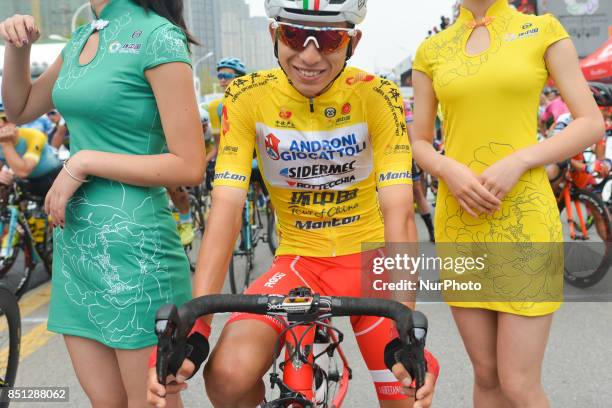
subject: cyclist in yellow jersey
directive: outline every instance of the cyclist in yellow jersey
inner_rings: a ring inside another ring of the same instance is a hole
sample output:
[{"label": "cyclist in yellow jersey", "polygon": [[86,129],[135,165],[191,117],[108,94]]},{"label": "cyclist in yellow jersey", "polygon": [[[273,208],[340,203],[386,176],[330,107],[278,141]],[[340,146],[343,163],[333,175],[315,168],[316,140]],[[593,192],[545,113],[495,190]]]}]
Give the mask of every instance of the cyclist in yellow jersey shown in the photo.
[{"label": "cyclist in yellow jersey", "polygon": [[31,193],[44,198],[61,168],[61,163],[56,153],[47,143],[47,136],[39,130],[26,128],[18,128],[7,120],[2,103],[0,103],[0,163],[7,165],[9,169],[1,169],[0,174],[0,185],[10,185],[13,181],[13,175],[29,181],[24,187]]},{"label": "cyclist in yellow jersey", "polygon": [[[329,295],[362,296],[362,243],[416,242],[410,171],[412,158],[400,90],[393,83],[355,68],[344,68],[363,35],[353,27],[365,18],[366,0],[308,2],[291,0],[266,1],[267,15],[275,20],[269,27],[281,69],[256,72],[234,80],[226,91],[223,106],[221,143],[217,163],[212,207],[194,278],[194,296],[213,294],[221,291],[238,231],[252,167],[253,149],[277,214],[280,242],[272,268],[255,281],[245,293],[286,293],[293,287],[308,286],[315,292]],[[285,325],[272,318],[236,313],[226,325],[204,373],[207,394],[214,406],[257,406],[264,398],[263,376],[271,364],[272,351],[277,337]],[[428,353],[430,364],[425,386],[418,391],[416,405],[409,389],[411,379],[401,364],[395,364],[390,372],[384,361],[385,348],[393,339],[393,327],[388,319],[360,317],[351,319],[360,349],[370,372],[381,407],[430,407],[436,375],[434,358]],[[194,364],[187,360],[179,372],[178,383],[165,389],[157,383],[155,370],[151,369],[149,379],[149,403],[164,404],[159,395],[183,390],[183,380],[194,373]]]},{"label": "cyclist in yellow jersey", "polygon": [[[414,151],[418,164],[431,174],[440,177],[435,225],[436,241],[488,254],[484,271],[473,278],[482,285],[487,297],[472,293],[448,301],[474,368],[475,378],[474,407],[547,407],[549,403],[541,384],[541,368],[553,313],[560,305],[563,279],[563,236],[556,202],[543,165],[566,159],[597,141],[603,133],[601,119],[579,67],[576,52],[563,27],[552,15],[536,16],[521,14],[509,6],[507,0],[464,0],[458,20],[454,25],[424,41],[417,53],[413,68],[413,80],[415,92]],[[537,112],[540,94],[550,74],[554,79],[576,120],[555,138],[537,144]],[[436,154],[431,142],[438,101],[443,111],[446,155]],[[451,271],[444,271],[447,277],[458,277]]]},{"label": "cyclist in yellow jersey", "polygon": [[[217,75],[222,91],[225,92],[225,91],[233,80],[246,74],[246,66],[240,59],[233,57],[220,59],[217,64]],[[222,104],[222,98],[211,101],[208,107],[208,112],[211,119],[210,123],[215,140],[219,145],[221,130]]]}]

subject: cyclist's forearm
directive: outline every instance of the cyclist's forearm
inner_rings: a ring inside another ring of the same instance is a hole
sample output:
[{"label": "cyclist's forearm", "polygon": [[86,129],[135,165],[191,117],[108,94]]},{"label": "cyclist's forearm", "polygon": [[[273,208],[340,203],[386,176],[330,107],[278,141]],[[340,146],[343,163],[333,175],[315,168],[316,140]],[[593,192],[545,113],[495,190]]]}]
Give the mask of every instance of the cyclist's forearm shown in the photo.
[{"label": "cyclist's forearm", "polygon": [[137,186],[194,186],[201,183],[205,176],[204,157],[198,158],[183,157],[170,153],[155,155],[132,155],[93,151],[80,151],[70,159],[69,168],[81,177],[95,176]]},{"label": "cyclist's forearm", "polygon": [[2,143],[1,146],[5,156],[6,162],[8,166],[13,172],[16,176],[20,178],[24,178],[28,177],[31,173],[35,165],[34,166],[29,162],[21,157],[16,151],[14,145],[11,143]]},{"label": "cyclist's forearm", "polygon": [[221,293],[224,283],[235,243],[242,224],[242,212],[247,192],[236,188],[224,187],[216,187],[213,192],[213,199],[210,215],[206,226],[204,238],[201,246],[193,282],[193,298],[202,296]]},{"label": "cyclist's forearm", "polygon": [[597,112],[598,116],[577,118],[567,127],[561,132],[554,137],[520,150],[516,153],[521,161],[524,162],[527,169],[539,167],[549,164],[563,161],[601,140],[605,132],[605,128],[601,115]]},{"label": "cyclist's forearm", "polygon": [[[386,249],[385,257],[394,258],[398,255],[402,257],[406,254],[410,256],[416,256],[415,252],[416,248],[417,234],[414,214],[413,197],[410,186],[400,186],[392,186],[379,189],[379,199],[384,222],[384,229]],[[390,271],[389,278],[392,280],[405,279],[413,281],[418,281],[418,276],[417,271],[410,271],[399,269]],[[387,294],[392,298],[396,297],[400,300],[404,301],[409,308],[415,308],[413,294],[402,292],[395,292]]]}]

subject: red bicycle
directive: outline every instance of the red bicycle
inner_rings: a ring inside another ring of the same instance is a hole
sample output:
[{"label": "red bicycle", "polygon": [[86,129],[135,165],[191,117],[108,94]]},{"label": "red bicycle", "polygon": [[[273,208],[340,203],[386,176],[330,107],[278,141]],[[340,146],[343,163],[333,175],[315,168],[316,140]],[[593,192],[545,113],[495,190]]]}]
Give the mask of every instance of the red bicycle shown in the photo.
[{"label": "red bicycle", "polygon": [[[187,336],[198,317],[215,313],[242,312],[272,316],[287,320],[287,326],[280,335],[275,348],[276,362],[285,341],[285,359],[279,364],[274,364],[270,377],[272,389],[277,386],[281,390],[278,398],[265,404],[264,408],[315,408],[340,407],[347,395],[349,381],[352,375],[347,359],[340,346],[344,335],[332,325],[331,318],[335,316],[373,316],[386,317],[395,320],[403,347],[398,359],[414,373],[417,390],[424,385],[427,368],[425,357],[425,345],[427,333],[427,320],[424,314],[412,310],[400,303],[389,300],[322,296],[313,293],[307,288],[298,288],[291,291],[289,295],[214,295],[197,298],[178,308],[174,305],[166,305],[158,310],[156,318],[156,331],[159,339],[156,369],[159,383],[166,384],[166,378],[177,371],[184,359]],[[282,377],[278,372],[279,367],[282,372]]]},{"label": "red bicycle", "polygon": [[[585,171],[578,171],[568,166],[563,171],[564,180],[561,185],[562,189],[557,197],[557,202],[562,221],[565,220],[571,241],[583,241],[582,245],[575,242],[566,244],[564,279],[573,286],[584,288],[592,286],[601,281],[607,273],[611,263],[612,245],[612,225],[607,207],[599,195],[590,190],[595,183],[595,176]],[[596,228],[596,234],[589,234],[589,229],[594,224]]]}]

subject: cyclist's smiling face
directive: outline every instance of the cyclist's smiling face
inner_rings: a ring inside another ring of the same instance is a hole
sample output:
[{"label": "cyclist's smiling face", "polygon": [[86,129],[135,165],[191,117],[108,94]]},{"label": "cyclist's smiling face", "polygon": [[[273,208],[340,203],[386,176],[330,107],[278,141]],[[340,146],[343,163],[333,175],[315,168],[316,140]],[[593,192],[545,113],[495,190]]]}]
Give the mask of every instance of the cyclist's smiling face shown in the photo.
[{"label": "cyclist's smiling face", "polygon": [[[344,47],[330,54],[324,54],[317,47],[314,41],[309,41],[307,47],[302,51],[297,51],[286,45],[279,38],[278,43],[278,59],[281,66],[294,86],[300,93],[306,97],[314,97],[322,93],[325,89],[341,72],[344,68],[348,48]],[[348,23],[318,23],[303,21],[291,21],[291,23],[306,26],[320,26],[329,27],[348,28]],[[361,39],[361,32],[357,30],[357,34],[353,39],[352,44],[354,50]],[[269,28],[274,42],[276,39],[276,34],[273,28]]]}]

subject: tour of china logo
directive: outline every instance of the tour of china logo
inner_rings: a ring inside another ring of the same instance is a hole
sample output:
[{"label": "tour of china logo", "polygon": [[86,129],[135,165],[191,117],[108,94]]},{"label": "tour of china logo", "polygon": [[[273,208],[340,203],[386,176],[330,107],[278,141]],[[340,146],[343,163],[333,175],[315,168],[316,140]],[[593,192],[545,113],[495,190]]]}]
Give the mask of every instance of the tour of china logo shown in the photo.
[{"label": "tour of china logo", "polygon": [[265,147],[268,155],[271,159],[276,161],[280,159],[280,156],[278,148],[280,141],[276,136],[271,133],[266,136],[265,141]]}]

